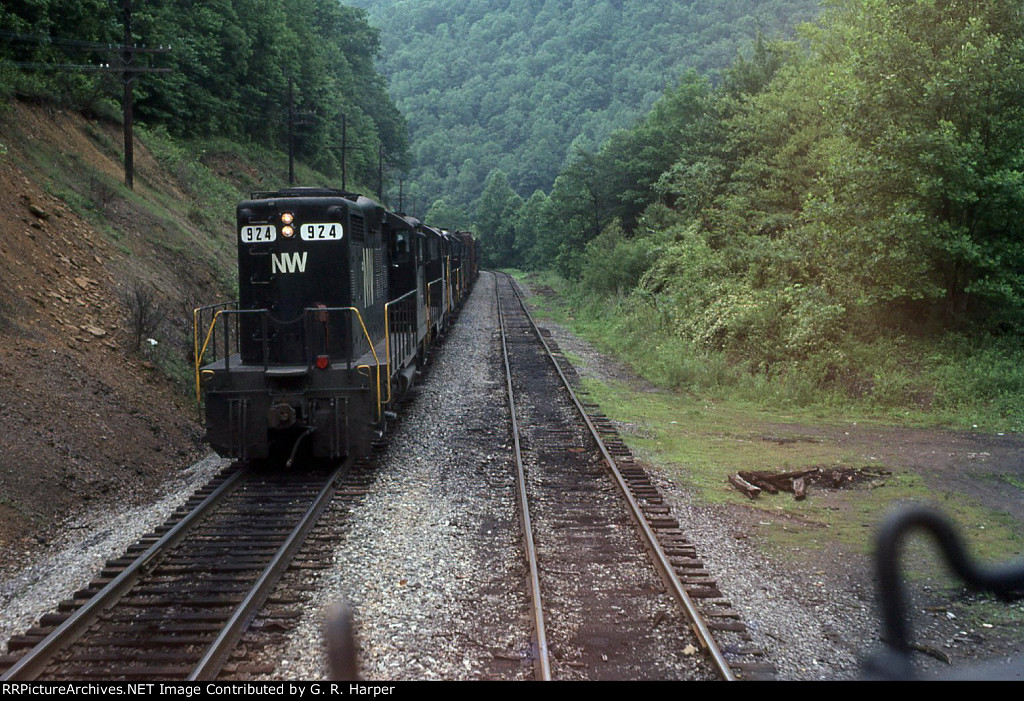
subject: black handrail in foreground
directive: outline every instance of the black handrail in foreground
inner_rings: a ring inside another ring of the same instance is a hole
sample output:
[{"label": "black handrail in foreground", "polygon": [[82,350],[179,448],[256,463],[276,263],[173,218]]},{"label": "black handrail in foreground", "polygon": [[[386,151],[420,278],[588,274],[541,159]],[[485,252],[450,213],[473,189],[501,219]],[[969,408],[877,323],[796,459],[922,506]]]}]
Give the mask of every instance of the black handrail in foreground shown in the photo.
[{"label": "black handrail in foreground", "polygon": [[949,568],[972,589],[990,592],[1003,599],[1024,595],[1024,562],[992,567],[978,566],[967,553],[962,540],[951,521],[936,510],[922,506],[913,506],[895,512],[884,521],[876,537],[876,550],[875,561],[878,578],[879,598],[882,616],[882,638],[887,648],[867,659],[864,676],[882,679],[913,679],[915,676],[911,662],[910,630],[903,586],[899,569],[900,548],[906,536],[915,529],[927,532],[934,538]]}]

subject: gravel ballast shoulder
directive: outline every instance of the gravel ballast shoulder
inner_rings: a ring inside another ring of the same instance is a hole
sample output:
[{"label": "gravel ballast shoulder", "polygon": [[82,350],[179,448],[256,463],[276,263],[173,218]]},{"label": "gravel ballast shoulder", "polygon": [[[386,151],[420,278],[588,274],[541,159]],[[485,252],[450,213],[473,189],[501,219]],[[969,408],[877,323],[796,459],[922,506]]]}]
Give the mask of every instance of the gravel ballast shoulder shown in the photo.
[{"label": "gravel ballast shoulder", "polygon": [[353,610],[360,649],[361,675],[366,679],[411,680],[517,679],[530,677],[527,606],[512,485],[504,393],[497,367],[493,281],[490,275],[483,275],[430,366],[427,380],[415,389],[416,399],[410,403],[381,458],[376,481],[348,525],[334,554],[335,567],[322,580],[322,587],[282,657],[275,676],[303,679],[323,678],[326,673],[322,637],[323,617],[341,601]]},{"label": "gravel ballast shoulder", "polygon": [[116,510],[108,510],[73,519],[59,528],[47,546],[24,555],[27,565],[0,580],[0,640],[4,641],[28,628],[42,615],[55,609],[58,603],[69,598],[99,572],[106,560],[121,556],[126,548],[165,522],[175,509],[228,463],[211,454],[169,479],[162,490],[165,496],[156,503]]}]

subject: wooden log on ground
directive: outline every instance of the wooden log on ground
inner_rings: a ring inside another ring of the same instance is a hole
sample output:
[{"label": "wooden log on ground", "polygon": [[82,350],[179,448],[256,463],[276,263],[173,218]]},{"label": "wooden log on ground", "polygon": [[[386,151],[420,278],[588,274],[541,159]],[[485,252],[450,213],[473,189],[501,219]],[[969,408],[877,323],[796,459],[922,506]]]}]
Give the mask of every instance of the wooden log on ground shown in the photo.
[{"label": "wooden log on ground", "polygon": [[776,476],[780,478],[791,479],[803,478],[820,475],[820,468],[814,467],[816,468],[779,473]]},{"label": "wooden log on ground", "polygon": [[756,486],[771,494],[778,494],[778,488],[769,480],[763,478],[760,473],[740,471],[739,476],[747,482]]},{"label": "wooden log on ground", "polygon": [[730,475],[729,480],[732,485],[751,499],[756,498],[762,490],[758,487],[748,482],[737,474],[735,475]]}]

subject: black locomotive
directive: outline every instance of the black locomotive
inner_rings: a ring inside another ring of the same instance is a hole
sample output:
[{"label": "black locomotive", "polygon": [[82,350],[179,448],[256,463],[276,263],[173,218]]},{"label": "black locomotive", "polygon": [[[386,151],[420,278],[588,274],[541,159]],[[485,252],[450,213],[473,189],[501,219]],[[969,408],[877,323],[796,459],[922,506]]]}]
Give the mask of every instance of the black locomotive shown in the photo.
[{"label": "black locomotive", "polygon": [[205,399],[207,438],[212,448],[222,456],[247,461],[290,452],[290,461],[302,444],[316,457],[333,459],[368,453],[373,439],[382,434],[399,396],[409,387],[434,341],[449,325],[477,275],[476,246],[472,234],[439,230],[390,211],[366,197],[331,189],[296,188],[255,194],[237,206],[239,301],[197,309],[194,318],[197,398]]}]

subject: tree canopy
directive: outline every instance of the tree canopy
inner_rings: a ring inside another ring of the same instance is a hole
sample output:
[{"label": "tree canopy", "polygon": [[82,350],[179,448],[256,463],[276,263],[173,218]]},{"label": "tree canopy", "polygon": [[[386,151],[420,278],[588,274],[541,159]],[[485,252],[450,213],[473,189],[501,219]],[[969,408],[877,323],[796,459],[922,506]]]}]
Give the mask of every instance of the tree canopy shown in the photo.
[{"label": "tree canopy", "polygon": [[725,68],[759,30],[768,34],[787,32],[798,22],[815,16],[818,0],[683,0],[671,3],[577,0],[355,0],[382,29],[381,70],[388,76],[395,101],[408,118],[414,147],[410,178],[425,192],[470,206],[482,195],[488,175],[497,169],[506,174],[510,187],[523,198],[538,189],[549,190],[574,148],[595,151],[614,130],[629,127],[654,105],[667,85],[673,84],[692,67],[706,75]]},{"label": "tree canopy", "polygon": [[[296,138],[297,156],[324,172],[340,172],[343,113],[347,121],[348,171],[363,182],[375,182],[381,146],[388,164],[402,169],[408,162],[408,135],[405,121],[389,97],[384,79],[374,65],[380,49],[380,33],[369,24],[364,10],[343,6],[335,0],[210,0],[198,3],[175,0],[153,0],[134,4],[132,16],[132,43],[147,47],[170,46],[170,52],[157,55],[139,54],[137,61],[172,70],[168,73],[146,74],[135,81],[136,116],[147,124],[164,126],[174,135],[185,137],[217,136],[287,148],[289,80],[293,87],[294,110],[301,116]],[[119,75],[34,68],[29,74],[15,69],[15,63],[84,64],[117,63],[111,52],[85,50],[82,43],[119,44],[125,40],[120,4],[99,0],[72,3],[68,0],[4,0],[0,5],[0,29],[10,34],[0,45],[0,80],[8,91],[57,99],[77,107],[94,107],[99,95],[108,101],[120,99]],[[36,44],[23,37],[43,37],[55,40]]]},{"label": "tree canopy", "polygon": [[[839,338],[893,332],[929,333],[929,329],[980,329],[993,334],[1024,333],[1024,13],[1015,0],[833,0],[820,20],[801,27],[796,41],[758,41],[713,84],[691,73],[665,94],[649,114],[629,130],[615,132],[596,152],[579,151],[557,178],[547,204],[547,224],[534,249],[556,250],[558,268],[596,288],[597,271],[612,271],[610,258],[648,261],[636,289],[667,310],[674,333],[701,348],[754,358],[763,366],[841,349]],[[628,257],[622,248],[632,246],[637,255]]]}]

